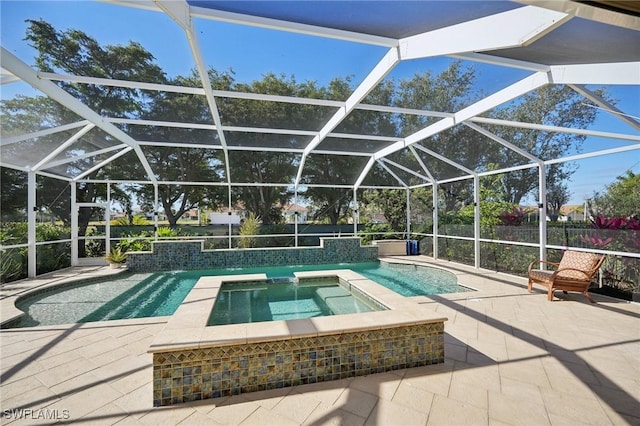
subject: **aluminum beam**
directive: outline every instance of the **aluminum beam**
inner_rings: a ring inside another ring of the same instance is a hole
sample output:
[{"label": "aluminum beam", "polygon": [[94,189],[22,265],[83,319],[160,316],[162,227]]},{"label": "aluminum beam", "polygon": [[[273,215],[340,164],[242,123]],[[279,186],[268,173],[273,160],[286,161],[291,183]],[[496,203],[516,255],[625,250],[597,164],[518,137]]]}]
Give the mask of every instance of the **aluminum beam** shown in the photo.
[{"label": "aluminum beam", "polygon": [[70,138],[68,139],[53,151],[47,155],[40,161],[34,165],[31,169],[33,171],[37,171],[41,169],[46,168],[48,162],[55,158],[55,157],[61,153],[87,133],[95,127],[93,123],[88,124],[82,129],[76,133]]},{"label": "aluminum beam", "polygon": [[220,142],[223,148],[226,172],[228,182],[231,183],[231,178],[227,145],[220,116],[212,89],[212,85],[209,76],[195,28],[191,16],[190,7],[186,1],[182,0],[178,1],[154,0],[154,2],[184,30],[188,41],[205,94]]},{"label": "aluminum beam", "polygon": [[192,7],[192,14],[194,17],[251,26],[322,37],[335,39],[352,42],[376,45],[386,47],[393,47],[397,46],[397,40],[390,38],[317,26],[249,15],[198,7]]},{"label": "aluminum beam", "polygon": [[627,62],[623,63],[584,64],[574,65],[551,66],[551,75],[554,84],[591,84],[614,85],[640,85],[640,62]]},{"label": "aluminum beam", "polygon": [[41,130],[34,132],[26,134],[9,137],[4,138],[0,139],[0,146],[5,146],[26,140],[33,139],[61,132],[75,129],[89,124],[89,120],[83,120],[81,121],[72,123],[48,129]]},{"label": "aluminum beam", "polygon": [[640,141],[640,135],[636,135],[581,129],[577,129],[555,126],[532,123],[518,122],[514,121],[497,119],[482,117],[474,117],[469,119],[469,121],[480,123],[528,129],[545,131],[550,132],[565,133],[606,138],[633,141]]},{"label": "aluminum beam", "polygon": [[570,15],[564,13],[532,6],[528,6],[508,11],[409,37],[400,40],[401,60],[413,59],[469,52],[477,52],[523,46],[530,44],[571,19]]},{"label": "aluminum beam", "polygon": [[294,184],[295,189],[299,186],[306,159],[310,152],[316,148],[327,136],[331,131],[341,123],[348,114],[352,112],[359,102],[366,97],[369,92],[374,89],[377,85],[399,62],[399,54],[397,48],[393,48],[388,50],[385,55],[365,78],[362,82],[347,99],[344,106],[337,111],[327,122],[322,128],[317,135],[306,147],[302,157]]},{"label": "aluminum beam", "polygon": [[398,151],[410,145],[427,138],[452,127],[504,103],[545,85],[549,83],[549,79],[547,74],[542,72],[538,72],[519,81],[455,113],[453,117],[445,118],[414,133],[408,136],[403,140],[381,150],[374,154],[377,159]]},{"label": "aluminum beam", "polygon": [[74,97],[50,81],[39,79],[36,72],[30,67],[10,52],[3,47],[0,46],[3,66],[8,70],[22,79],[33,87],[39,90],[54,100],[95,125],[118,140],[132,147],[136,153],[146,172],[151,181],[156,181],[156,177],[151,169],[149,164],[136,141],[117,127],[103,119],[101,116]]},{"label": "aluminum beam", "polygon": [[615,106],[592,91],[581,85],[570,84],[569,86],[575,91],[597,105],[599,109],[606,111],[627,124],[640,131],[640,123],[630,115],[626,114]]}]

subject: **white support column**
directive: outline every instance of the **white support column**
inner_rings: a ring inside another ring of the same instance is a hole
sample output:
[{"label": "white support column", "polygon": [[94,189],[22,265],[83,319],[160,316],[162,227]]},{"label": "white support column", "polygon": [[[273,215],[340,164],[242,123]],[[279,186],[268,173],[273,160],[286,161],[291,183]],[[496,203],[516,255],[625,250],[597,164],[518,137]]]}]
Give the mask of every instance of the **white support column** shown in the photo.
[{"label": "white support column", "polygon": [[[545,165],[543,163],[539,165],[539,203],[538,207],[539,213],[539,241],[540,245],[539,250],[539,259],[543,260],[547,260],[546,251],[547,237],[546,208],[547,204],[546,173]],[[542,269],[544,269],[544,264],[541,264]]]},{"label": "white support column", "polygon": [[354,187],[353,192],[353,200],[354,206],[353,213],[354,235],[355,236],[357,236],[358,231],[359,213],[359,208],[357,198],[357,191]]},{"label": "white support column", "polygon": [[105,249],[107,254],[110,253],[111,248],[110,237],[111,239],[110,230],[110,220],[111,198],[111,184],[107,182],[107,195],[106,206],[104,214],[105,224]]},{"label": "white support column", "polygon": [[78,239],[78,216],[79,212],[77,204],[77,184],[74,180],[70,182],[71,194],[70,212],[71,224],[71,266],[78,266],[79,262],[78,257],[79,254],[78,249],[79,240]]},{"label": "white support column", "polygon": [[232,226],[231,222],[232,202],[232,194],[230,182],[227,187],[228,189],[228,248],[231,249],[232,247]]},{"label": "white support column", "polygon": [[432,223],[433,231],[433,255],[434,259],[438,259],[439,254],[438,245],[438,220],[439,222],[438,213],[439,198],[438,193],[438,183],[434,180],[432,188],[433,192],[432,196],[433,204],[432,216],[433,224]]},{"label": "white support column", "polygon": [[480,268],[480,226],[480,186],[479,177],[476,173],[474,176],[474,264],[475,268]]},{"label": "white support column", "polygon": [[[295,243],[295,247],[298,247],[298,220],[299,218],[297,208],[294,212],[294,225]],[[294,193],[294,206],[298,207],[297,206],[298,202],[298,197],[297,188]]]},{"label": "white support column", "polygon": [[27,207],[28,229],[27,227],[28,235],[28,277],[32,278],[36,276],[37,269],[36,266],[36,225],[37,217],[36,194],[36,176],[35,172],[28,172],[27,195]]},{"label": "white support column", "polygon": [[154,218],[154,241],[158,241],[158,236],[159,216],[159,191],[158,184],[154,183]]},{"label": "white support column", "polygon": [[406,238],[408,240],[410,240],[411,227],[410,208],[410,190],[408,187],[406,190],[406,233],[407,231]]}]

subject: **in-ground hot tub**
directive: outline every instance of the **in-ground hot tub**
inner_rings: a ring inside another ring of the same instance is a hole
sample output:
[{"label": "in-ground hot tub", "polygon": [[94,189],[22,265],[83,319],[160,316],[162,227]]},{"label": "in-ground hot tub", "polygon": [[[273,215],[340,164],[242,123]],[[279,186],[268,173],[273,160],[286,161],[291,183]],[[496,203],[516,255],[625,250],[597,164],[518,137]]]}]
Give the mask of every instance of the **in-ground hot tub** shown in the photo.
[{"label": "in-ground hot tub", "polygon": [[255,322],[298,319],[384,310],[384,306],[342,284],[337,277],[297,278],[281,278],[249,282],[223,283],[219,290],[207,325],[222,325]]},{"label": "in-ground hot tub", "polygon": [[444,362],[444,319],[427,308],[349,270],[298,272],[297,278],[336,276],[342,287],[386,308],[381,311],[306,318],[212,326],[206,325],[223,283],[266,280],[266,275],[222,276],[201,278],[152,344],[149,350],[153,355],[153,404],[157,406],[339,379]]}]

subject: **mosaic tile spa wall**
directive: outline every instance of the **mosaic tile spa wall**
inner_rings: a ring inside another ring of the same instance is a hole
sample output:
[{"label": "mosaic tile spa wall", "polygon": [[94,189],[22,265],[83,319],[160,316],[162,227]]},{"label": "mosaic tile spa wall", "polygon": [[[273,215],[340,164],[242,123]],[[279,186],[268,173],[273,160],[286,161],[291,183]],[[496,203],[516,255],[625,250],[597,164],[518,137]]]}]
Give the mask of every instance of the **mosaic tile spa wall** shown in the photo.
[{"label": "mosaic tile spa wall", "polygon": [[360,238],[347,237],[349,238],[321,238],[320,247],[283,248],[203,250],[203,241],[161,241],[152,243],[152,252],[131,252],[127,254],[127,265],[130,271],[137,272],[153,272],[167,270],[190,270],[224,268],[295,265],[368,262],[377,261],[378,257],[378,248],[373,246],[362,246]]},{"label": "mosaic tile spa wall", "polygon": [[431,323],[305,338],[163,352],[153,353],[153,406],[165,406],[184,402],[319,382],[328,381],[444,362],[444,322]]}]

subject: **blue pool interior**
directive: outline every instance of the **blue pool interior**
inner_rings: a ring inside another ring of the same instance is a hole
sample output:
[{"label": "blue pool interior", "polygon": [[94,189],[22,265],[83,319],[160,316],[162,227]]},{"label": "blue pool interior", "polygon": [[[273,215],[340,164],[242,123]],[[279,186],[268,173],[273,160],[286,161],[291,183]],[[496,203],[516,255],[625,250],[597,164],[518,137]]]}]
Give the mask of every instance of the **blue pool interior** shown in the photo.
[{"label": "blue pool interior", "polygon": [[244,268],[163,272],[150,274],[144,273],[123,273],[114,278],[71,285],[26,297],[17,303],[17,307],[27,314],[8,327],[27,327],[39,325],[50,325],[172,315],[201,276],[234,275],[264,273],[270,278],[293,277],[295,272],[340,269],[350,269],[404,296],[431,295],[472,291],[468,288],[458,285],[456,276],[452,273],[435,268],[413,265],[378,262],[365,263],[285,266],[276,267]]},{"label": "blue pool interior", "polygon": [[296,319],[374,311],[382,308],[351,293],[335,279],[310,279],[294,280],[262,281],[238,283],[225,283],[221,287],[207,325],[220,325],[255,322]]}]

